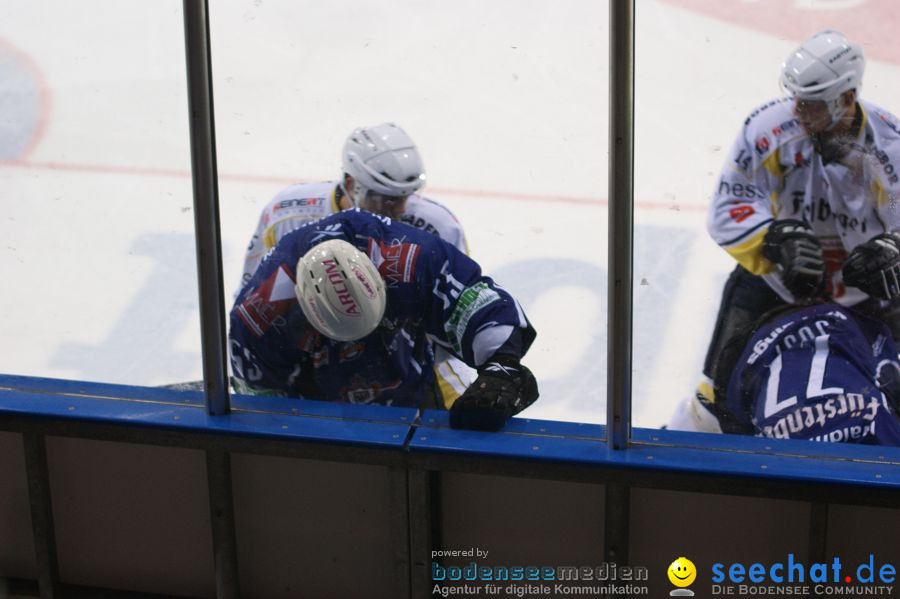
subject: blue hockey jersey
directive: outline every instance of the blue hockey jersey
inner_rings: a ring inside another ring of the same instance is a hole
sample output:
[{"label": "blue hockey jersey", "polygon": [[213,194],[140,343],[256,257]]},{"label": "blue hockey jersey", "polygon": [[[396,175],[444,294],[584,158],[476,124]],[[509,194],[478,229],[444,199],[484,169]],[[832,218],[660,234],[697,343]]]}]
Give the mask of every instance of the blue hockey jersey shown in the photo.
[{"label": "blue hockey jersey", "polygon": [[757,436],[900,446],[900,421],[877,383],[881,369],[899,369],[897,349],[886,326],[882,323],[835,304],[820,304],[797,309],[762,326],[751,338],[730,377],[726,395],[726,408],[745,426],[753,430]]},{"label": "blue hockey jersey", "polygon": [[[433,384],[433,350],[428,338],[477,368],[513,338],[521,353],[526,352],[536,334],[517,301],[482,273],[479,265],[455,247],[435,236],[391,219],[358,210],[348,210],[311,222],[284,236],[267,255],[237,297],[230,315],[230,345],[232,370],[242,390],[342,402],[393,405],[420,405]],[[349,242],[368,255],[386,283],[387,307],[379,327],[370,335],[358,341],[342,342],[325,338],[307,323],[294,293],[296,262],[313,246],[331,238]]]}]

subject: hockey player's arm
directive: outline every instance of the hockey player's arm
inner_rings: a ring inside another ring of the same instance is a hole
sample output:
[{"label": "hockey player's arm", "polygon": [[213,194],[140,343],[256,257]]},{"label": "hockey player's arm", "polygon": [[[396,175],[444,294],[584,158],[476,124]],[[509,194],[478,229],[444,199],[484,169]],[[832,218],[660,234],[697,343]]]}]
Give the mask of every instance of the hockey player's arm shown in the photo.
[{"label": "hockey player's arm", "polygon": [[537,335],[516,300],[489,278],[482,276],[478,265],[455,249],[441,253],[433,263],[434,268],[440,261],[432,291],[429,333],[439,342],[478,370],[478,377],[454,403],[450,410],[450,422],[452,427],[482,430],[498,430],[512,416],[532,404],[539,397],[535,377],[520,361]]},{"label": "hockey player's arm", "polygon": [[229,346],[234,388],[236,392],[254,395],[275,395],[299,397],[304,396],[297,384],[306,370],[300,365],[306,361],[286,343],[283,336],[270,332],[259,335],[255,324],[248,324],[244,320],[246,313],[241,314],[241,305],[236,305],[231,314],[229,337]]},{"label": "hockey player's arm", "polygon": [[262,239],[266,227],[268,207],[265,207],[261,214],[257,226],[245,251],[245,257],[242,275],[238,290],[239,291],[249,282],[253,275],[261,260],[267,251],[263,246]]},{"label": "hockey player's arm", "polygon": [[239,294],[230,313],[229,343],[232,371],[237,383],[235,387],[239,392],[277,394],[299,397],[303,395],[301,389],[309,363],[309,357],[299,349],[299,334],[307,328],[293,290],[294,280],[295,255],[306,247],[307,240],[298,235],[279,244],[264,259]]},{"label": "hockey player's arm", "polygon": [[714,241],[726,251],[751,273],[759,275],[767,274],[775,270],[775,265],[763,255],[764,238],[774,217],[770,201],[774,177],[778,175],[779,167],[777,150],[761,159],[760,154],[747,138],[749,134],[745,127],[734,143],[717,183],[708,215],[707,228]]},{"label": "hockey player's arm", "polygon": [[523,330],[516,328],[512,333],[507,342],[478,369],[478,377],[453,404],[450,409],[450,423],[453,428],[493,431],[499,430],[514,415],[522,411],[536,401],[539,395],[536,379],[529,369],[520,362],[520,352],[511,349],[519,346],[524,336]]}]

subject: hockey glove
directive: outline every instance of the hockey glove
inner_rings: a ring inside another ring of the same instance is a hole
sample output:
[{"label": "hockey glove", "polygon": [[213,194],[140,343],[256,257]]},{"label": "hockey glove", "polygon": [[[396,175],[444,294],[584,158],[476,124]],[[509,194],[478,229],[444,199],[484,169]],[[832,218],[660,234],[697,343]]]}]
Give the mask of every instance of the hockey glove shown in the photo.
[{"label": "hockey glove", "polygon": [[789,219],[773,222],[764,238],[763,247],[763,256],[780,267],[783,282],[796,299],[806,299],[815,297],[823,292],[826,270],[821,245],[807,224],[802,221]]},{"label": "hockey glove", "polygon": [[496,431],[503,427],[509,418],[532,404],[539,396],[536,380],[530,370],[519,363],[518,359],[508,356],[496,356],[479,368],[477,378],[455,402],[450,409],[449,419],[452,428],[457,428],[490,431]]},{"label": "hockey glove", "polygon": [[900,363],[889,361],[883,361],[877,366],[876,377],[876,384],[886,397],[891,408],[896,415],[900,416]]},{"label": "hockey glove", "polygon": [[900,234],[894,233],[885,233],[875,237],[853,249],[843,267],[842,272],[845,283],[858,288],[867,294],[877,299],[888,300],[900,296]]}]

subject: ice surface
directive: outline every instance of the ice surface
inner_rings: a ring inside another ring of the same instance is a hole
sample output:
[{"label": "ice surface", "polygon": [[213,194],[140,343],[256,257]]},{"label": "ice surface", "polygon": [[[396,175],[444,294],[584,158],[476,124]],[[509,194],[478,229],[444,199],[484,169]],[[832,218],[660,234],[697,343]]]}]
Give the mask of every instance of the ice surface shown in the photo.
[{"label": "ice surface", "polygon": [[[417,140],[428,168],[428,194],[449,206],[466,226],[472,257],[521,300],[540,334],[526,360],[541,382],[542,397],[525,415],[588,422],[605,421],[606,376],[608,24],[606,3],[591,1],[462,0],[451,4],[408,0],[326,2],[258,0],[250,2],[210,2],[226,294],[236,287],[244,248],[264,202],[289,182],[333,179],[339,173],[339,149],[345,135],[356,125],[394,119]],[[10,373],[153,385],[201,377],[181,2],[53,1],[8,0],[0,5],[0,269],[4,281],[0,312],[0,370]],[[754,4],[758,13],[744,25],[718,10],[719,2],[639,0],[637,10],[634,371],[634,424],[658,427],[695,383],[713,321],[720,287],[733,262],[705,234],[705,208],[722,162],[744,116],[753,106],[777,94],[778,66],[794,45],[830,19],[872,49],[864,95],[892,109],[900,89],[896,59],[873,29],[889,20],[890,3],[868,2],[868,20],[856,18],[861,1],[733,2],[738,17]],[[765,13],[794,21],[790,35],[762,30]]]}]

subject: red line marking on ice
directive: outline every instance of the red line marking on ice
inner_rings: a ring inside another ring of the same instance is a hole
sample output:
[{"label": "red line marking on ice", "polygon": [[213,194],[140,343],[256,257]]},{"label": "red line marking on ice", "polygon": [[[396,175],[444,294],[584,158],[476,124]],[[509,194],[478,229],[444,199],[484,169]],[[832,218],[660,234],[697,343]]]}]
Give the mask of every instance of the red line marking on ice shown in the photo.
[{"label": "red line marking on ice", "polygon": [[896,27],[900,19],[900,3],[895,0],[820,1],[789,2],[782,0],[755,0],[751,2],[730,0],[664,0],[668,4],[782,39],[793,40],[798,43],[818,31],[825,29],[836,29],[842,31],[852,41],[862,45],[867,57],[900,64],[900,45],[896,41]]},{"label": "red line marking on ice", "polygon": [[[146,176],[159,176],[181,178],[190,178],[191,174],[189,170],[143,167],[55,162],[54,161],[12,160],[0,161],[0,166],[61,171],[84,172]],[[608,199],[548,194],[532,194],[492,190],[428,187],[429,192],[437,196],[442,194],[466,197],[549,203],[564,203],[604,207],[608,206]],[[311,180],[268,175],[236,174],[219,173],[219,180],[286,185],[311,182]],[[669,203],[642,200],[634,201],[635,208],[649,210],[662,210],[692,212],[706,212],[706,205]]]}]

